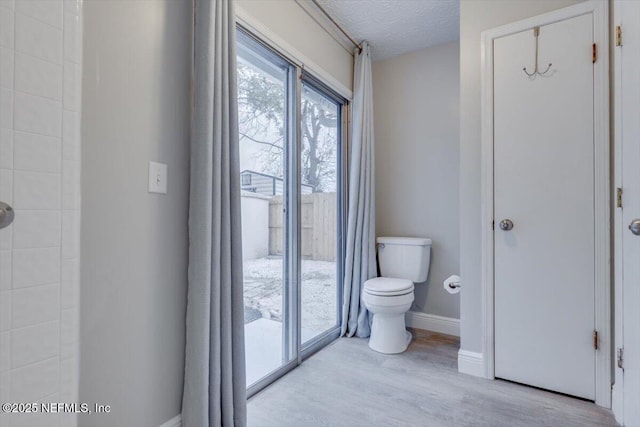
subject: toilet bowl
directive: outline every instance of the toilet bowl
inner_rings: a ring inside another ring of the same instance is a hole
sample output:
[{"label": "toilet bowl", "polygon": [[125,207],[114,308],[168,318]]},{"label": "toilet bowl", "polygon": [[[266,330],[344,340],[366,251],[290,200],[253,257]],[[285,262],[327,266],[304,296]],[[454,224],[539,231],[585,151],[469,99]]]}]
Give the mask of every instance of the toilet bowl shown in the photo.
[{"label": "toilet bowl", "polygon": [[405,329],[405,313],[409,310],[414,299],[414,285],[412,281],[403,279],[380,277],[366,281],[363,293],[363,300],[368,310],[373,314],[372,330],[368,346],[376,351],[388,354],[400,353],[405,351],[412,338],[410,333]]},{"label": "toilet bowl", "polygon": [[365,281],[362,297],[365,306],[373,316],[369,343],[369,347],[378,352],[388,354],[400,353],[406,350],[412,338],[405,325],[405,313],[409,310],[414,299],[414,282],[419,283],[425,281],[428,274],[431,240],[422,238],[397,238],[381,237],[377,239],[379,264],[382,277],[372,279]]}]

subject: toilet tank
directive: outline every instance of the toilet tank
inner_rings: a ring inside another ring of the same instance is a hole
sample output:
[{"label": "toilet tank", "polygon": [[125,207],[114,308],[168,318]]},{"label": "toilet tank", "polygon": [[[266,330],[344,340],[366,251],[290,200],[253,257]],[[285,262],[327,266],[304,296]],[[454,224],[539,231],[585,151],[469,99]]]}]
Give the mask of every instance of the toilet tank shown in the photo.
[{"label": "toilet tank", "polygon": [[382,277],[387,277],[407,279],[417,283],[426,281],[429,269],[431,244],[431,240],[426,238],[406,237],[377,237],[378,255],[378,259],[380,270]]}]

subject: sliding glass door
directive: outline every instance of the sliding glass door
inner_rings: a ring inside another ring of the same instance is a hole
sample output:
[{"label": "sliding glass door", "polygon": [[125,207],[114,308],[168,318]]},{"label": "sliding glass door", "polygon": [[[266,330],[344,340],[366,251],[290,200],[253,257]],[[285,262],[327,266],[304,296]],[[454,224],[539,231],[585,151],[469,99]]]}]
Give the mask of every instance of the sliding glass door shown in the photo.
[{"label": "sliding glass door", "polygon": [[341,182],[340,152],[341,122],[341,103],[313,86],[311,82],[305,80],[302,84],[301,111],[301,168],[300,172],[301,214],[301,335],[303,344],[310,342],[332,329],[338,326],[339,285],[341,252],[338,240],[341,216],[339,215],[341,206],[338,189]]},{"label": "sliding glass door", "polygon": [[253,384],[293,359],[294,355],[285,340],[288,335],[290,312],[288,298],[287,267],[289,263],[287,248],[287,232],[288,214],[284,208],[288,170],[286,160],[292,135],[288,131],[288,98],[291,87],[291,65],[239,32],[237,65],[238,77],[238,101],[240,144],[241,195],[243,256],[247,385]]},{"label": "sliding glass door", "polygon": [[342,286],[342,243],[340,239],[342,227],[342,113],[344,101],[311,76],[303,75],[302,69],[267,47],[243,30],[238,30],[238,95],[241,183],[247,385],[251,394],[299,364],[304,357],[338,336],[340,299]]}]

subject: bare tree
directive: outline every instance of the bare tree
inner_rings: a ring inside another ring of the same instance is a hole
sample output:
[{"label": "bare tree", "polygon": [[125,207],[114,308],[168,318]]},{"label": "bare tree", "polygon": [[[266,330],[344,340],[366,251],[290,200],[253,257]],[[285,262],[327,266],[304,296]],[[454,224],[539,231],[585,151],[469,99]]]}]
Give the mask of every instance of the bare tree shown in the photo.
[{"label": "bare tree", "polygon": [[240,143],[252,143],[261,145],[259,156],[262,171],[281,178],[283,173],[285,131],[284,126],[284,114],[285,108],[284,85],[266,74],[258,71],[251,66],[239,61],[238,66],[238,100]]},{"label": "bare tree", "polygon": [[326,98],[311,89],[304,88],[302,99],[302,118],[301,122],[303,142],[302,153],[302,160],[303,182],[312,187],[314,192],[335,191],[337,132],[337,106]]},{"label": "bare tree", "polygon": [[[285,87],[283,82],[277,80],[247,64],[238,62],[238,89],[239,119],[241,143],[252,143],[260,146],[257,156],[261,165],[262,171],[281,178],[284,170],[286,132],[285,125]],[[302,117],[301,121],[302,141],[301,165],[302,169],[302,183],[311,186],[314,192],[336,191],[337,105],[308,87],[304,87],[302,97]]]}]

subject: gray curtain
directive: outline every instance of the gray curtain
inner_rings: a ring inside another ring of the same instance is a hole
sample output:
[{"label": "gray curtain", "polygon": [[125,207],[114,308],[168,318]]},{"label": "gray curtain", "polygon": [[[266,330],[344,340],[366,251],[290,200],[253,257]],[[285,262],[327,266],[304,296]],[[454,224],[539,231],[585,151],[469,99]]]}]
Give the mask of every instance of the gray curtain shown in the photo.
[{"label": "gray curtain", "polygon": [[362,301],[361,297],[364,281],[377,276],[375,245],[375,234],[374,139],[371,61],[370,47],[367,42],[363,42],[361,51],[355,53],[354,76],[354,91],[352,105],[352,115],[348,215],[342,324],[342,335],[364,337],[370,336],[370,323],[369,314]]},{"label": "gray curtain", "polygon": [[236,85],[235,20],[232,0],[194,0],[194,43],[190,210],[189,217],[189,257],[185,376],[181,425],[187,427],[232,426],[246,426],[246,398],[244,341],[243,293],[237,104]]}]

